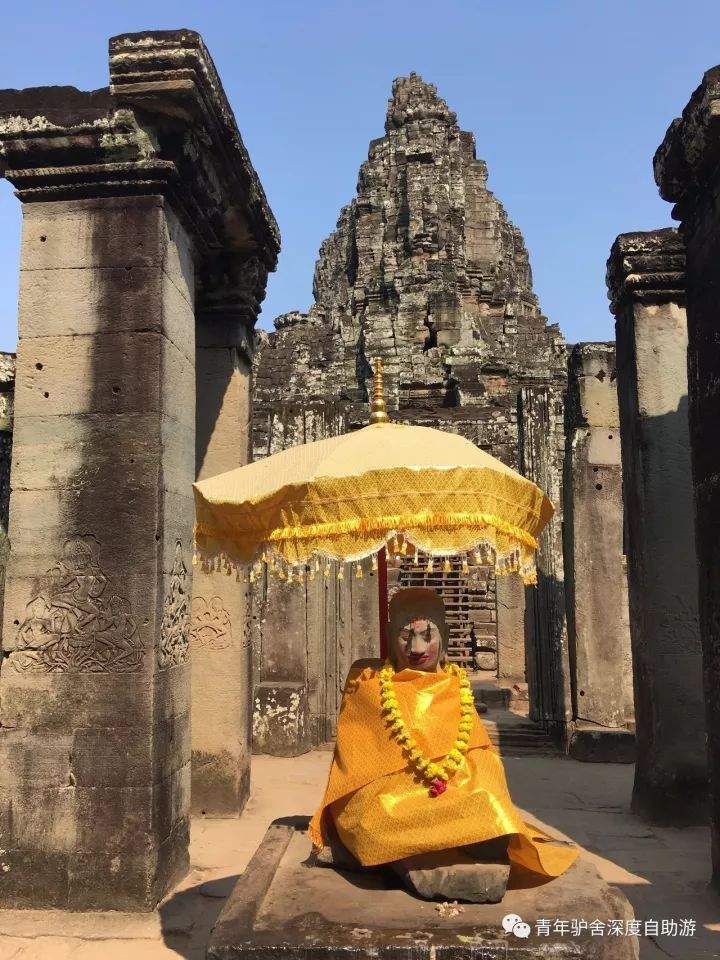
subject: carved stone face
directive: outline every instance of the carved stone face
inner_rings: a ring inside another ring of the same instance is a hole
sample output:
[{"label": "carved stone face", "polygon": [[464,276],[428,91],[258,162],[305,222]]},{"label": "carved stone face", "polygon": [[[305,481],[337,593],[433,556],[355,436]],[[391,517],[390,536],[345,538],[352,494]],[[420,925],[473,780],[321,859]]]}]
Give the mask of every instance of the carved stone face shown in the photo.
[{"label": "carved stone face", "polygon": [[391,637],[391,657],[397,671],[408,668],[430,672],[436,671],[442,649],[442,637],[439,627],[432,620],[423,618],[409,619],[395,637]]}]

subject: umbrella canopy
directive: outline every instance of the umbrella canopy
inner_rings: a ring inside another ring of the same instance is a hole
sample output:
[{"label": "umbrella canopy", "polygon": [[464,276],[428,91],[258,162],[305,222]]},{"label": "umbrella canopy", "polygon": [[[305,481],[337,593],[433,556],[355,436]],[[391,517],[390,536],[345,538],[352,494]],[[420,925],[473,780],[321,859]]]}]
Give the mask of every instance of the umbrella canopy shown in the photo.
[{"label": "umbrella canopy", "polygon": [[390,542],[402,553],[418,550],[437,558],[482,550],[491,554],[500,573],[518,569],[526,582],[535,582],[534,554],[538,536],[552,514],[552,504],[537,486],[461,436],[430,428],[380,421],[356,431],[295,447],[195,484],[196,546],[199,556],[244,564],[273,556],[290,565],[304,564],[314,556],[349,562],[371,556]]}]

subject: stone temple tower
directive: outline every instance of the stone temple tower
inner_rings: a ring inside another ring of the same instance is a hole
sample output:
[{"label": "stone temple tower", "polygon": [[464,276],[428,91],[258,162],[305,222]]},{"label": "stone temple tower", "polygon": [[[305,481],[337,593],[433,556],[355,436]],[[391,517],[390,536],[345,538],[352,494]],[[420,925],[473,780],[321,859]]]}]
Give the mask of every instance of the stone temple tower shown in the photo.
[{"label": "stone temple tower", "polygon": [[369,156],[359,171],[357,196],[341,211],[336,230],[322,243],[313,284],[315,302],[307,314],[289,313],[276,319],[276,329],[259,350],[256,373],[254,450],[256,456],[365,422],[371,357],[383,356],[389,383],[390,403],[401,419],[437,424],[438,418],[512,464],[516,461],[515,406],[518,383],[526,379],[564,377],[564,342],[558,328],[543,317],[533,290],[528,254],[520,231],[510,222],[502,205],[487,188],[487,164],[476,158],[474,135],[460,130],[455,116],[432,86],[415,74],[395,80],[385,122],[386,135],[370,143]]},{"label": "stone temple tower", "polygon": [[[282,448],[362,426],[367,422],[372,357],[383,357],[391,418],[458,432],[511,465],[521,467],[518,406],[522,390],[544,387],[560,397],[566,376],[565,344],[557,326],[549,324],[539,308],[524,240],[487,184],[487,166],[476,157],[474,135],[460,130],[455,116],[433,86],[414,73],[394,81],[385,122],[385,136],[371,142],[367,161],[360,168],[356,196],[341,211],[335,230],[321,245],[313,282],[314,303],[307,314],[292,312],[275,319],[275,333],[260,335],[255,364],[253,431],[254,457],[263,457]],[[524,600],[517,584],[497,585],[507,596],[495,597],[495,579],[488,571],[465,583],[455,570],[441,585],[453,623],[453,656],[522,679],[524,675]],[[258,631],[270,637],[270,606],[258,612]],[[258,653],[259,676],[267,676],[265,657]],[[376,622],[354,628],[377,634]],[[410,569],[398,571],[400,582],[414,577]],[[268,680],[289,680],[278,673]],[[555,412],[561,425],[562,405]]]}]

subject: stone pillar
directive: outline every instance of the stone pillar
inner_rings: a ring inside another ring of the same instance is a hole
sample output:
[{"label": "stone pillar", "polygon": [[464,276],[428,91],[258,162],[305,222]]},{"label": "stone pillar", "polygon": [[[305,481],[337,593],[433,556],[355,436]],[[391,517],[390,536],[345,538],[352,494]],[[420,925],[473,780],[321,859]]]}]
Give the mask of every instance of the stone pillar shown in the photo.
[{"label": "stone pillar", "polygon": [[[189,777],[189,673],[187,660],[188,572],[192,547],[193,508],[187,482],[193,468],[194,434],[194,281],[187,234],[161,197],[125,197],[37,203],[24,206],[16,407],[9,531],[12,547],[7,568],[0,691],[4,783],[0,833],[8,850],[7,902],[29,905],[35,901],[38,876],[42,876],[43,902],[53,906],[127,909],[153,903],[187,868]],[[188,304],[172,312],[173,340],[168,330],[170,287]]]},{"label": "stone pillar", "polygon": [[[197,565],[194,571],[190,638],[193,661],[192,682],[192,813],[209,816],[239,816],[249,794],[250,772],[251,683],[252,667],[248,626],[248,580]],[[204,479],[250,462],[252,333],[268,271],[255,257],[233,261],[224,258],[221,269],[205,273],[198,305],[196,353],[197,380],[196,431],[196,479]]]},{"label": "stone pillar", "polygon": [[566,588],[574,728],[569,746],[571,754],[579,759],[605,760],[632,759],[634,739],[627,726],[633,722],[632,688],[625,679],[632,675],[623,553],[623,519],[622,476],[614,343],[584,343],[575,345],[569,356],[566,410],[566,437],[563,524]]},{"label": "stone pillar", "polygon": [[[310,749],[313,734],[308,705],[309,642],[324,638],[324,623],[308,623],[315,605],[308,599],[324,589],[325,579],[322,574],[310,580],[307,575],[302,583],[284,581],[266,571],[253,588],[254,682],[252,713],[253,750],[257,753],[284,756],[299,755]],[[322,646],[323,668],[325,645],[323,641]]]},{"label": "stone pillar", "polygon": [[16,360],[15,355],[10,353],[1,353],[0,358],[0,611],[2,607],[6,565],[9,552],[8,526],[9,518],[10,476],[12,449],[14,396]]},{"label": "stone pillar", "polygon": [[521,471],[544,491],[555,507],[555,512],[541,535],[537,556],[538,586],[526,587],[526,655],[530,718],[543,724],[560,743],[566,744],[572,716],[562,540],[563,466],[564,439],[563,418],[564,381],[549,385],[528,384],[521,389],[518,400],[519,448]]},{"label": "stone pillar", "polygon": [[65,87],[0,92],[0,170],[15,185],[23,210],[15,430],[11,477],[10,532],[0,673],[0,843],[7,868],[0,875],[0,899],[5,906],[150,910],[187,869],[190,792],[190,696],[189,629],[195,450],[195,325],[196,265],[215,261],[222,250],[250,244],[271,262],[277,247],[272,221],[210,59],[198,34],[181,31],[119,36],[110,43],[111,89],[85,93]]},{"label": "stone pillar", "polygon": [[525,594],[525,587],[520,576],[514,573],[496,577],[497,633],[497,674],[499,678],[526,682]]},{"label": "stone pillar", "polygon": [[312,746],[334,739],[338,709],[350,665],[357,659],[379,656],[378,617],[378,582],[369,559],[361,563],[363,578],[357,578],[352,571],[355,566],[345,568],[346,575],[341,581],[337,579],[338,564],[331,563],[329,576],[324,575],[324,562],[318,574],[307,572],[302,583],[281,581],[274,576],[263,576],[252,590],[252,615],[254,687],[252,724],[254,753],[293,756],[307,752]]},{"label": "stone pillar", "polygon": [[675,229],[619,235],[613,246],[608,264],[608,289],[616,321],[617,371],[627,543],[629,602],[634,684],[637,756],[632,805],[635,811],[657,823],[702,822],[705,812],[707,778],[701,652],[698,627],[697,580],[687,405],[687,328],[685,310],[684,251]]},{"label": "stone pillar", "polygon": [[655,159],[655,173],[662,197],[676,204],[672,215],[679,220],[687,258],[688,401],[694,494],[699,590],[699,622],[703,660],[710,789],[713,883],[720,888],[720,445],[717,438],[720,419],[720,242],[720,169],[718,159],[720,144],[720,65],[708,71],[679,119],[672,123]]}]

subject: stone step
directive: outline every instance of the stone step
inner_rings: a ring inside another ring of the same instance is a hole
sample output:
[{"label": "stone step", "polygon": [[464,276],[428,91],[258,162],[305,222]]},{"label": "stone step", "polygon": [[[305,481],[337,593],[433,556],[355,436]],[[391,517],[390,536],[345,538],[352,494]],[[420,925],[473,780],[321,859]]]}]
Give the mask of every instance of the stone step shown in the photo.
[{"label": "stone step", "polygon": [[634,730],[619,728],[610,728],[587,722],[579,722],[572,732],[568,746],[568,754],[575,759],[586,762],[634,763],[636,758],[636,740]]},{"label": "stone step", "polygon": [[518,755],[558,755],[561,751],[544,730],[537,724],[507,710],[496,709],[484,714],[481,719],[492,744],[498,748],[503,755],[513,756]]}]

